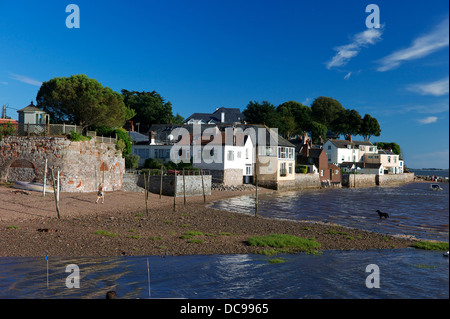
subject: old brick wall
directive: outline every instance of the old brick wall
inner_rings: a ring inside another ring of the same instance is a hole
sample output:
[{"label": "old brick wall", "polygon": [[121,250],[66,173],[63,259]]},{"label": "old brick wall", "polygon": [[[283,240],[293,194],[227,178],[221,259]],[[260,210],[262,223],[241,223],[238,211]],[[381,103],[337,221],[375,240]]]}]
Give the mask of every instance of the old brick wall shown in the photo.
[{"label": "old brick wall", "polygon": [[123,176],[125,169],[125,163],[120,152],[117,152],[114,144],[98,143],[94,140],[88,141],[73,142],[65,138],[59,137],[5,137],[0,143],[0,181],[32,181],[42,183],[44,175],[45,158],[48,162],[48,168],[53,168],[54,172],[60,171],[61,192],[92,192],[97,190],[99,184],[103,182],[105,191],[121,190],[123,182]]}]

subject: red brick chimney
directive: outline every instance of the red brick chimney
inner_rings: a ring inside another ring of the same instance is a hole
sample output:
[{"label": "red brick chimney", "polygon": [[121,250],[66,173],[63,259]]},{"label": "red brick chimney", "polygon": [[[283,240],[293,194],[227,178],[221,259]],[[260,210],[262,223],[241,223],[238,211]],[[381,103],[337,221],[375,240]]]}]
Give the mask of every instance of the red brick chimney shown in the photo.
[{"label": "red brick chimney", "polygon": [[352,137],[350,134],[347,138],[347,139],[351,144],[352,142]]}]

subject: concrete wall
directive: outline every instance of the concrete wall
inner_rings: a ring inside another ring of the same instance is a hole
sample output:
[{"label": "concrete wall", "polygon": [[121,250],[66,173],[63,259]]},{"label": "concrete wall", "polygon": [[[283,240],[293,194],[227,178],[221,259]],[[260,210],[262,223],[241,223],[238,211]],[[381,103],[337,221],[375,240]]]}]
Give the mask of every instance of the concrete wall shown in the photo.
[{"label": "concrete wall", "polygon": [[377,185],[376,180],[377,175],[373,174],[342,174],[342,186],[349,187],[364,187],[375,186]]},{"label": "concrete wall", "polygon": [[342,179],[342,186],[351,187],[360,187],[381,186],[400,185],[412,182],[414,181],[414,173],[407,173],[403,174],[390,174],[386,175],[366,174],[343,174]]},{"label": "concrete wall", "polygon": [[405,173],[403,174],[398,174],[378,175],[378,178],[377,185],[399,185],[413,182],[415,174],[413,173]]},{"label": "concrete wall", "polygon": [[[104,181],[104,191],[121,190],[125,165],[121,152],[117,152],[114,144],[98,143],[93,140],[89,141],[73,142],[65,138],[49,137],[14,137],[10,136],[3,139],[0,143],[0,181],[26,181],[43,183],[45,160],[48,159],[48,168],[53,168],[56,176],[56,172],[60,171],[61,192],[93,192],[98,190],[98,185]],[[48,182],[50,178],[48,173]]]},{"label": "concrete wall", "polygon": [[321,183],[320,179],[319,174],[295,174],[295,187],[298,189],[302,189],[319,188],[321,187]]},{"label": "concrete wall", "polygon": [[[202,175],[186,175],[184,178],[184,183],[185,191],[183,187],[183,176],[177,176],[177,197],[183,197],[185,192],[187,197],[190,196],[202,196],[203,194]],[[124,182],[123,191],[144,192],[144,176],[135,174],[124,174]],[[174,196],[174,175],[163,176],[162,187],[162,194],[166,196]],[[155,175],[151,175],[149,183],[149,191],[156,194],[160,194],[161,176]],[[205,191],[205,195],[211,195],[211,175],[203,175],[203,182]]]}]

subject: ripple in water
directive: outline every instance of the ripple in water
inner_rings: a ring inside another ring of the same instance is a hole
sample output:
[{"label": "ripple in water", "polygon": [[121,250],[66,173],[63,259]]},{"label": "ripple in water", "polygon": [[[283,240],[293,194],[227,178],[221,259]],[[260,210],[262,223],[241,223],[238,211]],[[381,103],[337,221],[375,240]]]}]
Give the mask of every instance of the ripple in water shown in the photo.
[{"label": "ripple in water", "polygon": [[[346,226],[384,233],[394,234],[413,235],[418,238],[448,241],[449,237],[449,183],[440,184],[444,190],[439,192],[431,191],[428,183],[411,183],[405,185],[394,187],[348,188],[271,193],[260,195],[258,203],[258,215],[266,217],[296,220],[306,220],[337,223]],[[214,202],[213,207],[243,213],[254,214],[255,200],[254,196],[243,196]],[[377,209],[389,213],[390,218],[380,220],[376,212]]]}]

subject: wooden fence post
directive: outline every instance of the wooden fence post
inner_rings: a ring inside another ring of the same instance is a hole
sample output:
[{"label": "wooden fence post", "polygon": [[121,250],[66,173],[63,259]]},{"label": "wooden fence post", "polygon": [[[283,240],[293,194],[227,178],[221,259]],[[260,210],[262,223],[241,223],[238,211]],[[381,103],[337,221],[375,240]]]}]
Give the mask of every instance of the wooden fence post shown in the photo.
[{"label": "wooden fence post", "polygon": [[203,170],[202,168],[200,171],[201,175],[202,185],[202,189],[203,193],[204,203],[206,203],[205,189],[204,185]]},{"label": "wooden fence post", "polygon": [[185,170],[183,167],[183,189],[184,201],[184,205],[186,205],[186,194],[185,179]]},{"label": "wooden fence post", "polygon": [[174,173],[174,196],[173,209],[175,213],[176,210],[176,202],[177,186],[177,171],[175,168]]},{"label": "wooden fence post", "polygon": [[162,195],[162,191],[163,179],[163,165],[161,165],[161,171],[160,186],[160,193],[159,197],[161,200]]},{"label": "wooden fence post", "polygon": [[146,177],[145,173],[143,173],[144,185],[144,194],[145,200],[146,214],[148,217],[148,201],[147,184]]},{"label": "wooden fence post", "polygon": [[57,215],[58,219],[60,219],[59,202],[57,197],[57,193],[55,181],[53,170],[54,169],[50,169],[51,173],[52,183],[54,191],[55,201],[56,205]]}]

